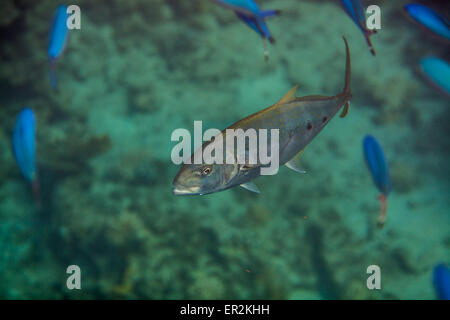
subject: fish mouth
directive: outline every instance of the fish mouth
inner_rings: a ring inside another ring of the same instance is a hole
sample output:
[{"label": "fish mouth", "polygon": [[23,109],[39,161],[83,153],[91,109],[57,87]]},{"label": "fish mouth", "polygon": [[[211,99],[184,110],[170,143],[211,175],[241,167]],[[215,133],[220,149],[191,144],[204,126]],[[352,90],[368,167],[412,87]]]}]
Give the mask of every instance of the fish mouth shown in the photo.
[{"label": "fish mouth", "polygon": [[200,187],[189,187],[179,186],[175,186],[173,190],[173,194],[176,195],[200,195],[199,191]]}]

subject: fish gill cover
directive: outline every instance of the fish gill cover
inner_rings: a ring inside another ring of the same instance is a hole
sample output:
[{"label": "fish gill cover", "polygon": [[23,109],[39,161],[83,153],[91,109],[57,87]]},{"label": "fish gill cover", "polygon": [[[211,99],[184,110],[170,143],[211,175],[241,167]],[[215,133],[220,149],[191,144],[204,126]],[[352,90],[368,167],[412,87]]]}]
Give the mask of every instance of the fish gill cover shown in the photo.
[{"label": "fish gill cover", "polygon": [[[448,98],[423,79],[418,65],[423,56],[448,57],[448,44],[433,37],[401,12],[408,1],[361,1],[364,7],[377,4],[381,9],[381,28],[371,39],[377,55],[371,56],[360,30],[343,10],[340,1],[255,1],[261,10],[280,10],[280,15],[264,19],[277,43],[270,46],[270,59],[263,58],[261,33],[247,27],[233,11],[206,0],[75,1],[81,10],[81,30],[70,30],[70,42],[58,62],[58,91],[51,88],[48,78],[48,36],[59,0],[25,1],[4,0],[0,12],[0,102],[0,299],[80,298],[213,299],[436,299],[431,273],[436,263],[450,261],[449,164]],[[220,129],[275,103],[298,82],[298,96],[331,95],[342,90],[344,66],[342,35],[346,35],[351,51],[352,73],[352,96],[350,112],[345,118],[334,117],[304,150],[301,160],[305,175],[281,166],[278,175],[257,178],[260,195],[238,188],[203,196],[179,197],[172,195],[172,180],[180,168],[171,162],[171,133],[178,128],[192,129],[194,120],[203,120],[204,129],[212,127]],[[36,149],[41,199],[39,207],[33,200],[33,194],[15,162],[11,142],[16,117],[24,106],[31,106],[36,116]],[[361,140],[369,132],[378,138],[388,159],[393,192],[389,193],[389,217],[383,229],[375,228],[380,206],[374,198],[374,187],[361,155]],[[382,290],[368,290],[366,269],[373,264],[381,268]],[[76,264],[81,270],[81,290],[66,289],[67,266]],[[425,1],[438,12],[448,15],[448,1]]]}]

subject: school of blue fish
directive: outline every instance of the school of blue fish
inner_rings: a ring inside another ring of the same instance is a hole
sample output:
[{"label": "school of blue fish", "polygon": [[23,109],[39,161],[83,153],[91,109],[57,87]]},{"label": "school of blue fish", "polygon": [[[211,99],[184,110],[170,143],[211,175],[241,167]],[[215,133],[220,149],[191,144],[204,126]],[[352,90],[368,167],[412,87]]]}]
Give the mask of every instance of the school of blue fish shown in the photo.
[{"label": "school of blue fish", "polygon": [[[298,108],[307,119],[299,119],[292,128],[303,142],[294,148],[283,162],[297,171],[302,171],[296,164],[305,147],[326,125],[341,107],[345,108],[341,116],[347,115],[350,98],[350,60],[349,49],[346,42],[347,56],[345,87],[342,93],[331,97],[321,95],[296,98],[295,87],[275,105],[257,113],[258,117],[265,116],[264,121],[272,121],[275,115],[281,115],[280,110],[285,113],[283,121],[292,122],[291,108]],[[36,150],[36,114],[30,107],[26,107],[18,114],[12,136],[12,148],[18,168],[26,181],[31,185],[35,198],[39,199],[38,156]],[[387,218],[387,198],[392,188],[390,181],[388,159],[383,152],[381,145],[373,135],[367,135],[363,140],[363,156],[374,183],[379,192],[380,212],[378,219],[379,226],[384,226]],[[219,5],[234,12],[236,16],[263,39],[264,47],[264,57],[269,58],[266,42],[275,43],[275,38],[270,31],[266,19],[281,15],[281,11],[274,9],[263,10],[254,0],[211,0]],[[198,166],[191,170],[181,169],[174,181],[175,194],[206,194],[227,189],[232,186],[243,184],[248,189],[253,191],[257,190],[255,186],[249,184],[254,177],[247,176],[249,168],[233,168],[229,169],[236,174],[242,170],[247,178],[231,185],[213,189],[205,189],[211,184],[204,184],[216,172],[210,167]],[[55,90],[58,86],[56,70],[68,45],[69,31],[66,24],[68,15],[66,6],[60,5],[56,10],[50,26],[47,52],[49,68],[50,87]],[[450,42],[450,29],[448,20],[432,9],[423,4],[410,4],[403,7],[403,11],[411,21],[440,41]],[[418,63],[418,68],[428,82],[442,94],[450,96],[450,65],[443,59],[432,55],[421,59]],[[340,0],[341,7],[362,33],[371,52],[375,57],[375,50],[370,37],[377,32],[367,28],[364,4],[359,0]],[[445,265],[441,264],[434,269],[433,281],[439,299],[450,299],[450,271]],[[237,123],[249,124],[253,115]],[[310,131],[315,133],[309,136]],[[37,116],[40,110],[36,110]]]}]

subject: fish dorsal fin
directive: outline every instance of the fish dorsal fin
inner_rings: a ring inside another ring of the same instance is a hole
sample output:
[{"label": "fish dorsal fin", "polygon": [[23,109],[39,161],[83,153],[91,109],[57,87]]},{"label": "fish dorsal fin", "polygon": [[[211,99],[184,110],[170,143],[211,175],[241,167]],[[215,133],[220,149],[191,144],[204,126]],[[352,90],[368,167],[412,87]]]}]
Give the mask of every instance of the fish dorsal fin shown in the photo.
[{"label": "fish dorsal fin", "polygon": [[298,84],[297,84],[287,92],[276,104],[282,104],[287,103],[293,101],[297,98],[296,96],[296,92],[298,88]]},{"label": "fish dorsal fin", "polygon": [[241,184],[240,186],[248,190],[256,193],[260,193],[260,191],[257,186],[253,183],[251,182],[247,182],[249,183]]},{"label": "fish dorsal fin", "polygon": [[300,161],[299,161],[301,156],[304,151],[304,149],[303,149],[284,165],[288,166],[287,167],[297,172],[302,173],[306,173],[306,171],[302,169],[300,165]]},{"label": "fish dorsal fin", "polygon": [[341,118],[343,118],[348,114],[349,108],[349,102],[347,102],[344,107],[342,113],[340,115]]}]

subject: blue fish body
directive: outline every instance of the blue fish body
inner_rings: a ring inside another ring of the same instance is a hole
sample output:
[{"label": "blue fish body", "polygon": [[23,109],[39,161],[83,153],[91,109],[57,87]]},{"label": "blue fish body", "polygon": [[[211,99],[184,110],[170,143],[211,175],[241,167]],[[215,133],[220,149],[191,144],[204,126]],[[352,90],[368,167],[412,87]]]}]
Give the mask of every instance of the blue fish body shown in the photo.
[{"label": "blue fish body", "polygon": [[438,299],[445,300],[450,300],[450,269],[443,264],[439,264],[434,268],[433,275],[433,283],[435,287],[438,298]]},{"label": "blue fish body", "polygon": [[388,167],[387,163],[380,145],[374,137],[369,135],[366,135],[363,141],[363,148],[365,160],[371,174],[374,182],[378,189],[383,195],[387,196],[391,189],[390,179]]},{"label": "blue fish body", "polygon": [[62,53],[64,49],[67,40],[68,34],[68,29],[66,24],[68,16],[67,11],[67,7],[61,4],[57,9],[55,14],[50,33],[50,36],[48,48],[48,55],[50,59],[55,59],[59,57]]},{"label": "blue fish body", "polygon": [[442,91],[450,95],[450,65],[445,61],[441,59],[434,57],[427,57],[420,60],[419,65],[420,63],[421,70],[426,77],[435,85]]},{"label": "blue fish body", "polygon": [[30,108],[26,107],[19,113],[14,127],[12,140],[14,156],[22,174],[27,181],[32,182],[36,179],[35,154],[35,117],[33,112]]},{"label": "blue fish body", "polygon": [[450,41],[450,26],[449,21],[439,14],[433,10],[424,5],[418,4],[410,4],[403,7],[405,12],[414,20],[429,30],[438,35]]},{"label": "blue fish body", "polygon": [[363,33],[367,43],[369,47],[372,54],[375,55],[375,51],[372,45],[370,38],[371,35],[377,31],[367,29],[364,8],[360,0],[340,0],[341,4],[344,10],[347,14],[354,22]]},{"label": "blue fish body", "polygon": [[47,53],[49,58],[50,64],[50,82],[52,88],[56,88],[57,84],[56,77],[56,61],[63,53],[67,43],[69,31],[67,27],[67,20],[68,16],[67,11],[67,7],[64,5],[60,5],[57,9],[55,14],[50,32],[50,35]]}]

